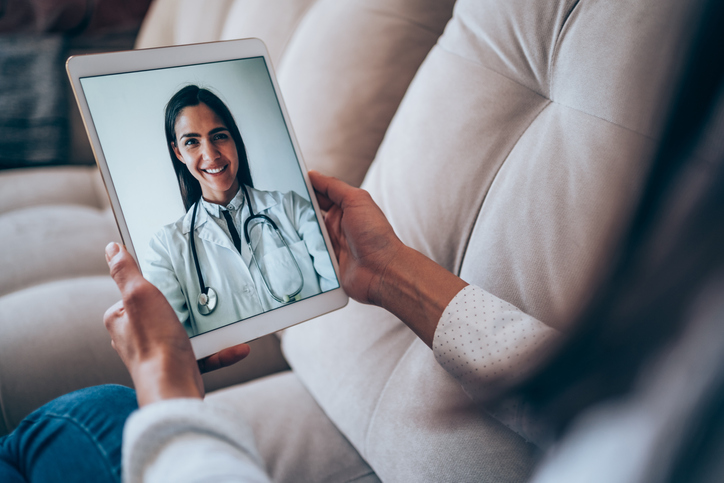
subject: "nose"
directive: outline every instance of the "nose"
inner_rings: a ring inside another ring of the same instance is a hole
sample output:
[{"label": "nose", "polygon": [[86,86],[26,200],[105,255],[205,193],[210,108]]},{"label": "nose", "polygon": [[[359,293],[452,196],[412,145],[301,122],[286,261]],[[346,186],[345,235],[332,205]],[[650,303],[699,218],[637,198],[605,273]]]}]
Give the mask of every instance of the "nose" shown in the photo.
[{"label": "nose", "polygon": [[202,143],[202,155],[204,160],[211,161],[215,160],[220,157],[220,152],[213,143],[207,142]]}]

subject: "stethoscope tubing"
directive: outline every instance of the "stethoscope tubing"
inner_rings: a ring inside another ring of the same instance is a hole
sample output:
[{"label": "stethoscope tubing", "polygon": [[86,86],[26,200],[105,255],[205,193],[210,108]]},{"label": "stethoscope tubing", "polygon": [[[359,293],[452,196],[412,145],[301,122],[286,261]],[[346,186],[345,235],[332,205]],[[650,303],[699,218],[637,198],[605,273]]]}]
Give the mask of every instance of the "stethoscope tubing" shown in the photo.
[{"label": "stethoscope tubing", "polygon": [[[245,240],[250,251],[252,259],[260,274],[266,289],[274,300],[283,304],[299,300],[298,296],[304,288],[304,278],[298,263],[283,235],[274,221],[266,215],[254,213],[246,187],[242,183],[242,188],[249,210],[250,215],[245,222],[243,228]],[[249,232],[249,223],[258,218],[263,223],[268,223],[277,234],[294,262],[301,281],[298,289],[290,294],[280,297],[272,290],[256,258],[255,253],[252,247]],[[214,289],[206,286],[201,271],[195,243],[195,223],[198,209],[201,199],[194,206],[189,235],[191,252],[198,278],[200,291],[197,301],[199,313],[203,315],[209,315],[217,307],[218,295]]]},{"label": "stethoscope tubing", "polygon": [[[298,263],[295,258],[286,240],[274,221],[266,215],[262,214],[255,214],[246,187],[242,184],[242,189],[249,208],[250,215],[244,223],[244,236],[250,251],[253,260],[261,276],[263,282],[268,292],[277,302],[286,304],[292,301],[296,301],[298,296],[303,289],[304,283],[304,278]],[[280,238],[294,263],[301,281],[298,289],[290,294],[280,297],[272,290],[258,262],[251,244],[249,232],[249,223],[256,219],[260,219],[264,223],[269,223]]]}]

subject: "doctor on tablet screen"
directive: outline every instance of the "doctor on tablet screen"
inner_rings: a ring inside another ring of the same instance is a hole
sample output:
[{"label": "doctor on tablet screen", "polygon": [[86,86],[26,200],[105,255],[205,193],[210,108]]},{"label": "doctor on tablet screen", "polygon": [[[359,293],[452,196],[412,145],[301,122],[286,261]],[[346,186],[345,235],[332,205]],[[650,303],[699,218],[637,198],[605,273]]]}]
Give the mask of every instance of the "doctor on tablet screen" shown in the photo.
[{"label": "doctor on tablet screen", "polygon": [[245,147],[238,128],[227,106],[209,90],[190,85],[178,91],[167,104],[165,114],[165,131],[170,155],[178,180],[187,213],[176,222],[163,227],[151,240],[146,277],[165,295],[189,334],[193,336],[336,287],[338,283],[311,203],[294,192],[259,191],[253,188]]}]

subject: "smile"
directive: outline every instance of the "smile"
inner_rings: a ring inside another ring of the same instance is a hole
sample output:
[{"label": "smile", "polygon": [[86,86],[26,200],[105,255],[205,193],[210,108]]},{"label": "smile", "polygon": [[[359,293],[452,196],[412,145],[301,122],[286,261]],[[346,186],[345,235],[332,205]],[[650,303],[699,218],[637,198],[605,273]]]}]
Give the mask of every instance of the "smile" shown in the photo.
[{"label": "smile", "polygon": [[225,170],[228,166],[229,165],[225,165],[225,166],[219,168],[211,169],[203,169],[201,170],[209,174],[217,174]]}]

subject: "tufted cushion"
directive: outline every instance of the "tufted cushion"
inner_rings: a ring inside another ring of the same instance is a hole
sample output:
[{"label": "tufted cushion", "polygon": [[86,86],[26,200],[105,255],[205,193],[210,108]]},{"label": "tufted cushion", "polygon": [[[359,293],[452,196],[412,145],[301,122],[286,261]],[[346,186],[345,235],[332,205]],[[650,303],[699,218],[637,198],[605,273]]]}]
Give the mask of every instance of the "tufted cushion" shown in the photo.
[{"label": "tufted cushion", "polygon": [[33,409],[69,391],[96,384],[111,383],[130,384],[130,376],[112,348],[101,318],[106,309],[120,298],[112,279],[106,275],[76,278],[38,284],[0,297],[0,406],[2,410],[0,421],[0,435],[12,429]]},{"label": "tufted cushion", "polygon": [[217,0],[213,2],[199,2],[195,0],[157,0],[153,4],[145,20],[136,42],[136,48],[146,48],[252,37],[261,38],[267,46],[273,63],[278,66],[287,44],[294,33],[298,24],[315,0],[278,0],[274,2],[263,0]]},{"label": "tufted cushion", "polygon": [[5,271],[0,282],[0,296],[38,283],[70,277],[106,274],[108,270],[103,253],[103,248],[109,241],[120,241],[113,216],[110,210],[103,211],[79,205],[56,205],[40,206],[16,210],[0,216],[0,243],[4,248],[0,258]]},{"label": "tufted cushion", "polygon": [[306,390],[292,371],[288,371],[213,393],[205,399],[212,405],[219,405],[239,414],[249,423],[253,431],[257,447],[264,460],[268,474],[274,482],[312,483],[321,482],[345,482],[366,483],[379,482],[373,471],[364,461],[329,419]]},{"label": "tufted cushion", "polygon": [[[402,239],[454,272],[556,328],[565,329],[590,292],[638,193],[659,128],[684,36],[689,7],[676,1],[547,2],[458,0],[451,23],[414,78],[363,185],[380,204]],[[395,318],[379,309],[352,303],[345,309],[289,330],[283,341],[286,358],[317,401],[383,480],[443,481],[485,480],[490,481],[518,481],[530,462],[530,448],[474,407],[455,381],[438,366],[429,349]]]},{"label": "tufted cushion", "polygon": [[18,209],[53,204],[65,204],[82,205],[102,209],[109,206],[106,192],[101,179],[95,167],[53,167],[28,170],[21,169],[4,171],[0,177],[0,215]]},{"label": "tufted cushion", "polygon": [[375,155],[390,122],[412,78],[452,14],[453,0],[318,0],[298,28],[279,68],[279,81],[307,166],[335,176],[357,186],[361,183]]}]

